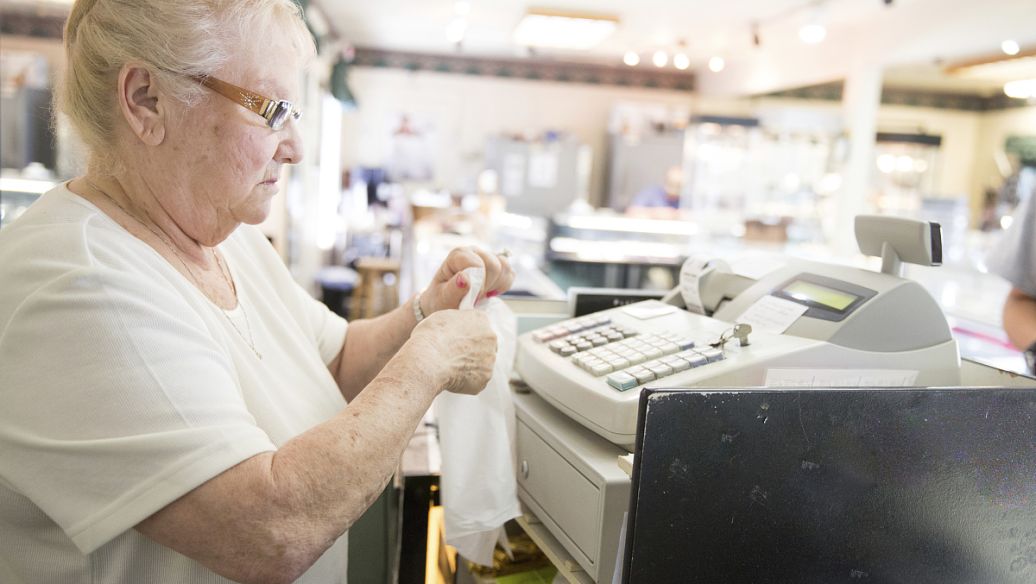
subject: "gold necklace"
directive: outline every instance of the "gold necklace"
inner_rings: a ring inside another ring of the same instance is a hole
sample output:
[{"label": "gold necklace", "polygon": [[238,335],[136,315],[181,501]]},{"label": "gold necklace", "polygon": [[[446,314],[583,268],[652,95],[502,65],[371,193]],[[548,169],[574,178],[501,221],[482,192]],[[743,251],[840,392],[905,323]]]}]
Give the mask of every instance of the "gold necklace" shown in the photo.
[{"label": "gold necklace", "polygon": [[[208,249],[216,261],[219,272],[224,281],[231,290],[245,318],[248,336],[246,337],[227,312],[217,305],[223,315],[235,331],[248,345],[257,358],[263,360],[262,354],[256,348],[248,314],[237,293],[236,285],[228,276],[229,270],[212,247]],[[136,215],[130,212],[105,191],[84,177],[84,181],[93,189],[111,202],[125,214],[130,217],[153,234],[170,249],[184,267],[196,286],[200,291],[203,287],[201,281],[176,247],[168,237],[142,220]]]}]

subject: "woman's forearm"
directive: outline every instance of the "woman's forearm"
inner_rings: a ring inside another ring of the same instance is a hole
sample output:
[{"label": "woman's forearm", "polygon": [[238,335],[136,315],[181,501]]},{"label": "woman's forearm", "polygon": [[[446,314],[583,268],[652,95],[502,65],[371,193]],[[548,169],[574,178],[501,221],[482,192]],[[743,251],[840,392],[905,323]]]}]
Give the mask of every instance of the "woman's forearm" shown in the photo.
[{"label": "woman's forearm", "polygon": [[341,353],[331,365],[331,370],[339,387],[347,401],[352,401],[377,375],[408,339],[416,323],[412,306],[413,299],[389,312],[376,318],[359,320],[350,322]]},{"label": "woman's forearm", "polygon": [[1036,298],[1027,295],[1017,289],[1012,289],[1005,302],[1003,313],[1003,322],[1005,331],[1013,344],[1020,349],[1026,349],[1036,341]]},{"label": "woman's forearm", "polygon": [[225,577],[244,582],[291,582],[308,569],[363,512],[380,492],[393,473],[408,440],[443,383],[434,375],[439,368],[422,345],[410,344],[386,365],[382,373],[338,415],[289,441],[276,452],[255,456],[210,480],[138,525],[137,529],[149,537],[192,558]]}]

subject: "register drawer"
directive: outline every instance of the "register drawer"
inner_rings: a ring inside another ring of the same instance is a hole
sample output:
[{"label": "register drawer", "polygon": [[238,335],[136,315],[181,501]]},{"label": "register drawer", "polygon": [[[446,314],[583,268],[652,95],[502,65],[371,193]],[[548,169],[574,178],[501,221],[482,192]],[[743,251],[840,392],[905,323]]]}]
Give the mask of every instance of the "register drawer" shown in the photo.
[{"label": "register drawer", "polygon": [[618,467],[618,457],[626,452],[568,418],[534,393],[515,393],[514,399],[517,422],[516,433],[518,461],[518,495],[524,505],[551,533],[594,582],[608,584],[612,582],[621,545],[620,537],[624,514],[628,509],[630,494],[630,477]]},{"label": "register drawer", "polygon": [[578,559],[585,568],[584,560],[592,566],[597,563],[602,503],[600,499],[601,491],[595,484],[576,469],[523,422],[519,420],[517,426],[517,447],[519,464],[518,485],[547,516],[540,519],[554,522],[564,535],[576,546],[583,557]]}]

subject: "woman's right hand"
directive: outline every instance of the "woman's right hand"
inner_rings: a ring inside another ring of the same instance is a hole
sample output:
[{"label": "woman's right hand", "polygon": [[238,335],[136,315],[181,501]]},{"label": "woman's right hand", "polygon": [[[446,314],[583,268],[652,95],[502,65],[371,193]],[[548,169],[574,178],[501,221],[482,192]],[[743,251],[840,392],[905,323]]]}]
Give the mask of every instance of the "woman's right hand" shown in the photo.
[{"label": "woman's right hand", "polygon": [[437,388],[455,393],[474,395],[482,391],[488,383],[493,373],[497,348],[497,340],[485,313],[475,310],[440,310],[430,315],[415,327],[408,342],[412,349],[418,351],[417,356],[435,377]]}]

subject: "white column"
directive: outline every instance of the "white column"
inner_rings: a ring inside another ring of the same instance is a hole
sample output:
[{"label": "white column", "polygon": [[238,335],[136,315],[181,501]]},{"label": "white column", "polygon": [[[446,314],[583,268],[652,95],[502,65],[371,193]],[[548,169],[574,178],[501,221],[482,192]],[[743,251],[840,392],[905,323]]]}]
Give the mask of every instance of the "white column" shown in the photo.
[{"label": "white column", "polygon": [[842,256],[858,253],[853,227],[855,215],[871,211],[868,198],[871,194],[875,139],[877,130],[877,117],[881,99],[882,79],[882,66],[876,62],[857,62],[850,70],[845,81],[843,93],[843,107],[844,125],[849,139],[847,160],[844,167],[842,188],[835,194],[833,224],[831,243],[836,253]]}]

